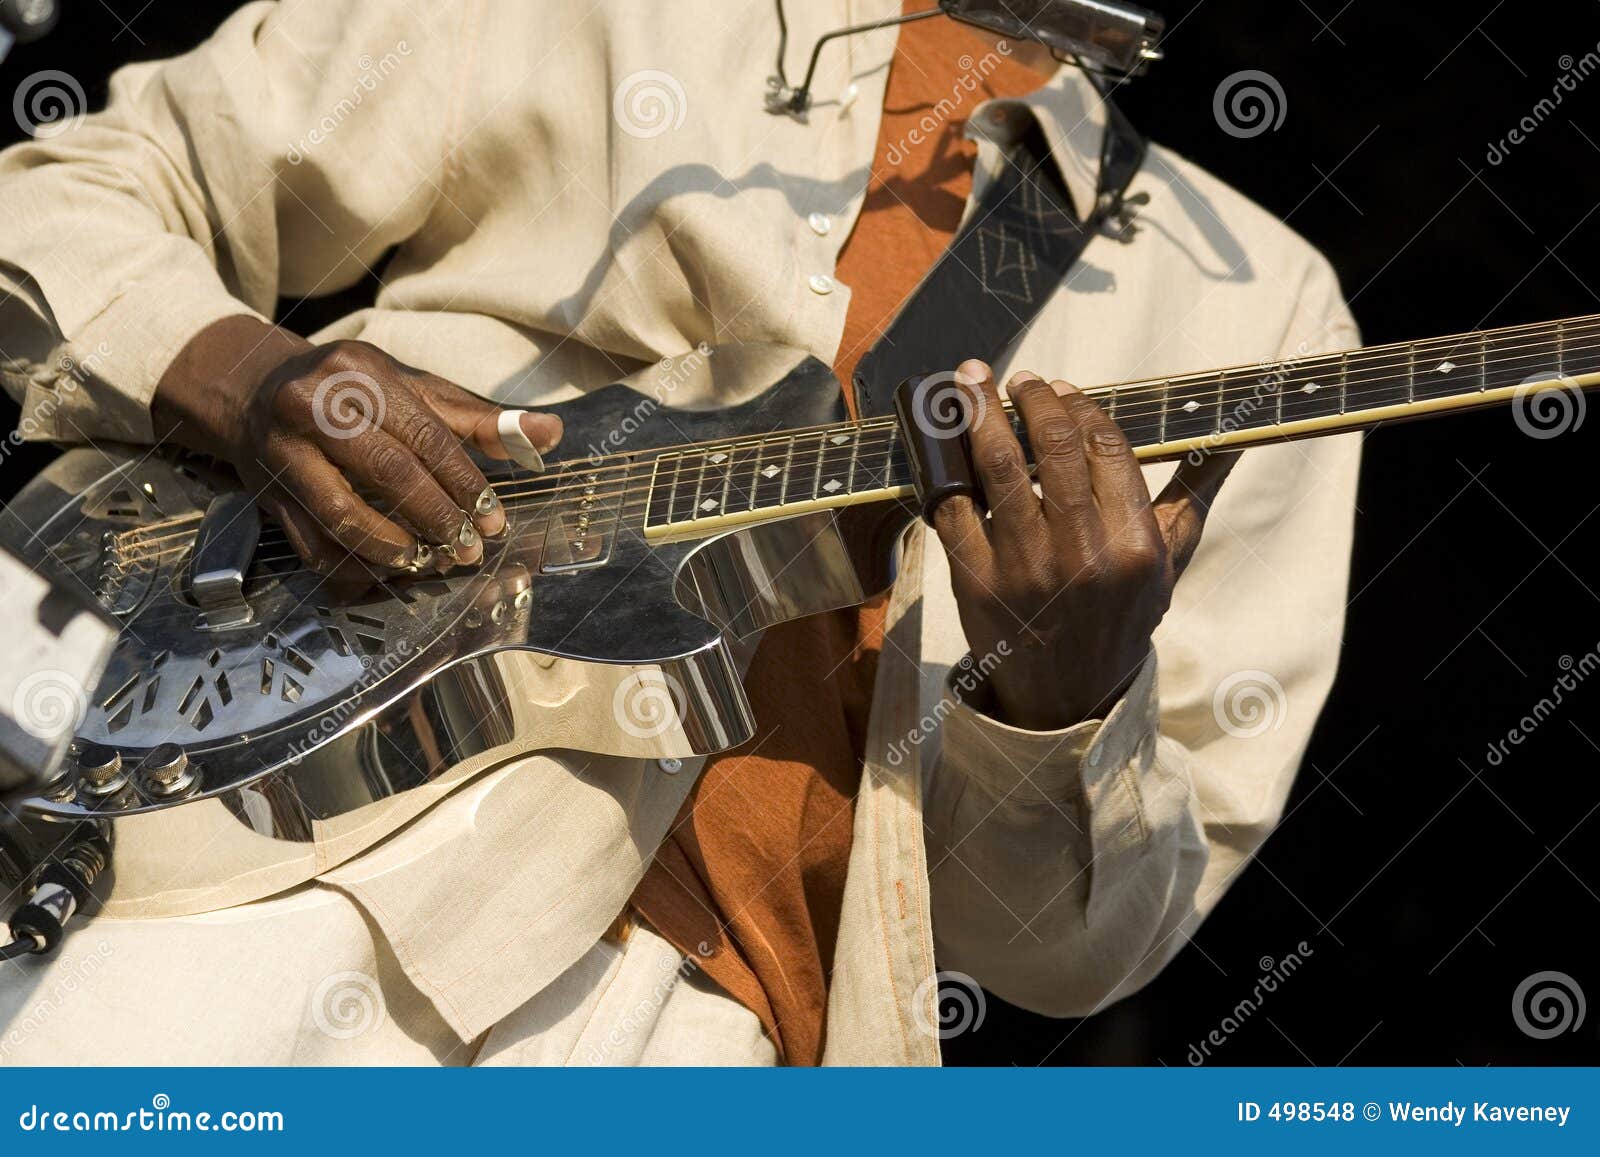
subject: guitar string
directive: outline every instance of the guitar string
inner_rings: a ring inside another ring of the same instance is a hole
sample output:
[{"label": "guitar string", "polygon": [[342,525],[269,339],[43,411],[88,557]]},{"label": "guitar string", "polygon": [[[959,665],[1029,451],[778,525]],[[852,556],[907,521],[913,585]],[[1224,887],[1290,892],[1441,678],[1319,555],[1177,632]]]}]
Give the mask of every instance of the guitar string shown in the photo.
[{"label": "guitar string", "polygon": [[[1209,388],[1230,374],[1269,377],[1273,368],[1313,362],[1340,363],[1341,371],[1398,368],[1402,361],[1385,361],[1390,353],[1406,353],[1408,362],[1421,352],[1449,352],[1464,341],[1485,344],[1488,340],[1536,330],[1556,330],[1552,337],[1559,345],[1566,337],[1568,327],[1575,331],[1600,331],[1600,314],[1552,322],[1541,322],[1429,339],[1367,347],[1341,353],[1308,355],[1305,359],[1282,359],[1278,362],[1254,363],[1163,378],[1140,379],[1124,383],[1086,388],[1085,393],[1095,397],[1107,396],[1117,402],[1127,395],[1136,402],[1146,396],[1165,395],[1174,387],[1193,385]],[[624,451],[561,464],[563,470],[574,470],[583,462],[599,470],[626,469],[643,451]],[[866,429],[881,428],[886,419],[878,418],[856,423],[838,423],[793,429],[755,438],[776,438],[854,427]],[[689,452],[700,447],[714,448],[716,441],[655,449],[655,453]],[[546,476],[530,475],[525,478],[496,474],[507,485],[523,484]],[[1505,347],[1500,353],[1533,348],[1551,339]],[[132,537],[165,525],[158,523],[126,534]],[[618,458],[633,460],[614,466],[597,465]],[[1159,398],[1155,405],[1166,408]]]},{"label": "guitar string", "polygon": [[[650,496],[655,488],[654,468],[657,462],[674,458],[689,461],[701,450],[696,496],[700,493],[707,479],[715,479],[714,485],[722,486],[724,470],[711,471],[703,453],[725,446],[729,454],[727,461],[730,469],[734,465],[754,467],[759,464],[763,451],[791,444],[807,435],[802,431],[784,431],[762,436],[752,436],[723,443],[711,442],[630,452],[620,456],[628,460],[614,466],[584,469],[581,463],[562,463],[559,474],[508,479],[500,485],[514,486],[538,483],[532,489],[502,495],[502,500],[508,504],[517,499],[530,498],[538,502],[552,503],[563,495],[584,491],[584,497],[591,503],[623,500],[622,510],[628,510],[632,504],[629,500],[634,495]],[[848,423],[811,428],[817,433],[855,431],[853,439],[832,447],[824,444],[801,451],[798,459],[792,454],[786,462],[786,472],[821,466],[831,449],[842,457],[848,445],[854,457],[892,448],[898,427],[894,419],[874,419],[864,423]],[[1504,356],[1508,349],[1532,349],[1543,343],[1526,343],[1520,346],[1485,349],[1487,338],[1499,335],[1502,331],[1486,331],[1481,334],[1470,335],[1468,340],[1481,348],[1458,356],[1471,356],[1479,359],[1478,371],[1485,379],[1491,374],[1499,376],[1516,363],[1554,353],[1554,349],[1510,357]],[[1172,399],[1183,399],[1183,394],[1172,395],[1169,390],[1179,379],[1151,379],[1163,383],[1153,391],[1141,390],[1139,394],[1159,393],[1163,395],[1153,406],[1138,408],[1137,403],[1116,405],[1111,412],[1118,424],[1130,425],[1142,419],[1156,418],[1173,411]],[[1203,392],[1208,405],[1224,406],[1228,398],[1253,395],[1269,408],[1280,389],[1264,395],[1253,386],[1231,391],[1222,386],[1219,380],[1225,372],[1210,375],[1212,380]],[[128,542],[132,548],[148,548],[175,538],[183,539],[175,549],[186,549],[187,535],[182,532],[153,540],[145,536],[160,528],[200,517],[196,514],[178,516],[168,522],[126,533]],[[1343,387],[1329,386],[1330,394],[1341,394],[1346,401],[1343,412],[1358,417],[1360,408],[1351,408],[1348,400],[1371,396],[1378,391],[1392,390],[1397,383],[1392,381],[1375,383],[1364,390],[1359,382],[1349,382]],[[650,467],[652,475],[649,479],[621,479],[624,490],[595,493],[596,476],[634,470],[642,466]],[[1327,369],[1339,369],[1346,379],[1351,370],[1370,372],[1377,367],[1371,362],[1336,365],[1341,355],[1318,355],[1310,361],[1328,362]],[[739,483],[741,496],[757,500],[756,485]],[[1588,352],[1589,343],[1582,342],[1562,351],[1563,361],[1568,353]],[[147,549],[126,556],[125,561],[142,561],[153,557]],[[1092,396],[1119,391],[1128,387],[1106,387],[1099,391],[1088,391]],[[281,543],[273,541],[270,533],[265,536],[263,546],[287,545],[287,538]],[[1404,364],[1413,369],[1417,350],[1410,350]],[[1470,397],[1473,391],[1469,390],[1454,394],[1437,396]],[[869,437],[886,431],[889,437],[881,439]],[[1005,408],[1016,418],[1015,408],[1007,404]],[[1259,428],[1266,428],[1279,423],[1275,420]],[[1559,381],[1557,377],[1533,379]],[[1205,433],[1195,433],[1192,437],[1207,437]],[[575,476],[579,479],[574,482],[562,481]],[[630,485],[636,481],[643,481],[643,486]],[[1399,366],[1401,362],[1391,362],[1389,366]],[[1486,352],[1490,355],[1489,360],[1482,358]],[[1486,381],[1479,389],[1489,388]]]},{"label": "guitar string", "polygon": [[[644,486],[630,486],[631,479],[622,479],[624,490],[595,493],[592,485],[585,483],[574,486],[559,486],[536,489],[509,496],[507,500],[508,509],[514,506],[519,509],[525,506],[552,505],[562,494],[577,490],[586,490],[585,500],[590,504],[601,503],[612,504],[596,510],[596,518],[624,524],[642,507],[644,515],[641,525],[648,520],[649,502],[655,494],[656,483],[653,471],[651,478],[643,479]],[[776,506],[756,506],[761,497],[757,486],[742,483],[734,484],[728,471],[709,471],[703,460],[699,465],[699,477],[690,474],[689,480],[695,483],[695,500],[705,491],[705,482],[712,481],[712,491],[722,489],[731,495],[736,492],[740,500],[749,499],[749,507],[731,507],[736,510],[779,509],[787,503],[786,494]],[[149,540],[139,545],[146,547],[176,538],[180,540],[173,548],[154,551],[145,550],[125,556],[125,562],[150,561],[170,553],[180,553],[188,548],[188,536],[182,532],[156,540]],[[861,451],[889,450],[895,441],[892,436],[880,442],[859,441],[854,453],[858,468]],[[818,448],[815,458],[802,458],[798,464],[802,469],[819,468],[830,448],[823,446]],[[893,478],[900,460],[890,459],[885,464],[886,469],[881,479],[885,486],[905,485]],[[262,548],[270,549],[289,544],[280,531],[275,535],[271,532],[263,535]],[[759,460],[759,454],[740,462],[730,453],[729,465],[754,466]],[[624,469],[654,465],[656,457],[632,460]],[[296,557],[289,555],[258,558],[262,566]],[[1326,416],[1351,416],[1359,424],[1360,409],[1347,410]],[[852,479],[848,493],[862,492],[882,487],[860,487]],[[685,519],[673,519],[669,514],[666,523],[692,523],[698,519],[693,515]],[[1372,395],[1375,390],[1355,390],[1350,396],[1358,398]],[[749,449],[774,443],[757,440],[746,444]],[[1192,437],[1213,437],[1226,438],[1226,434],[1196,433]],[[1472,390],[1461,393],[1441,396],[1471,398]],[[1490,369],[1504,369],[1508,362],[1522,359],[1501,359],[1499,366]],[[1276,420],[1258,427],[1240,427],[1244,429],[1260,428],[1265,429],[1278,424]],[[724,513],[731,506],[718,502],[718,515]],[[1127,422],[1127,415],[1120,413],[1116,416],[1119,422]],[[788,473],[793,473],[796,464],[790,459]],[[530,498],[528,503],[512,502],[517,498]],[[844,445],[833,447],[843,457]],[[657,456],[671,455],[674,451],[660,451]],[[1159,444],[1159,435],[1157,440],[1140,445]],[[821,494],[813,494],[812,499],[820,498]],[[821,429],[836,429],[840,427],[825,427]],[[1149,417],[1160,411],[1151,411]],[[801,497],[795,501],[808,501]],[[707,442],[708,447],[717,445]],[[872,469],[867,466],[868,476]]]},{"label": "guitar string", "polygon": [[[1172,397],[1197,399],[1215,393],[1218,405],[1241,395],[1258,393],[1252,384],[1230,389],[1225,382],[1229,373],[1267,380],[1284,372],[1276,366],[1298,371],[1305,363],[1316,362],[1347,377],[1352,372],[1365,373],[1411,366],[1420,352],[1451,352],[1464,341],[1486,347],[1488,339],[1534,329],[1563,328],[1552,340],[1563,343],[1569,326],[1576,331],[1600,331],[1600,314],[1561,322],[1546,322],[1406,343],[1371,347],[1347,353],[1311,355],[1299,362],[1290,359],[1165,378],[1155,378],[1085,389],[1088,396],[1109,399],[1118,421],[1154,416],[1171,410]],[[859,422],[829,424],[730,439],[632,451],[561,463],[558,475],[492,475],[505,487],[626,470],[642,462],[726,446],[732,450],[771,445],[811,434],[847,430],[876,433],[894,426],[894,418],[875,418]],[[1552,338],[1489,350],[1480,348],[1473,357],[1493,352],[1497,370],[1511,361],[1525,360],[1538,354],[1507,358],[1506,354],[1537,348]],[[162,528],[165,522],[125,533],[131,538]],[[562,487],[539,486],[537,492],[553,497]],[[589,484],[588,479],[568,484],[567,489],[579,489]],[[1402,360],[1385,360],[1390,351],[1407,355]],[[1172,393],[1191,386],[1198,388],[1194,394]],[[600,465],[621,458],[614,465]],[[1139,409],[1148,398],[1150,406]]]}]

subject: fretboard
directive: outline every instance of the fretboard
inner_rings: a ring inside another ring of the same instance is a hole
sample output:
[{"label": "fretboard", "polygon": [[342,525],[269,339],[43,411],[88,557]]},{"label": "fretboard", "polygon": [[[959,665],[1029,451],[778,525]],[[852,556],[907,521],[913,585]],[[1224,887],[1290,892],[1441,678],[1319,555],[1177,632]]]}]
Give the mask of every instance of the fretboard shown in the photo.
[{"label": "fretboard", "polygon": [[[1126,383],[1087,390],[1125,432],[1141,461],[1161,461],[1203,451],[1342,432],[1430,414],[1509,402],[1548,389],[1578,390],[1600,385],[1600,314],[1584,317]],[[643,531],[652,539],[702,536],[734,525],[814,510],[907,496],[913,492],[911,469],[892,418],[786,432],[716,445],[691,445],[657,455],[651,468]],[[1028,448],[1020,417],[1007,406],[1007,416]]]}]

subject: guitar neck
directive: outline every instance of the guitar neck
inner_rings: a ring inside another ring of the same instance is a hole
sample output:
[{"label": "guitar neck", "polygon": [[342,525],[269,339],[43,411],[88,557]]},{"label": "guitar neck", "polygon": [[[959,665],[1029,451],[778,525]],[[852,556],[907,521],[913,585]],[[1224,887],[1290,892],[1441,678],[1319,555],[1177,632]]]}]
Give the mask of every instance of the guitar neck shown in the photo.
[{"label": "guitar neck", "polygon": [[[1126,433],[1138,459],[1154,462],[1217,450],[1352,431],[1454,411],[1518,402],[1535,427],[1572,410],[1580,391],[1600,385],[1600,314],[1570,319],[1489,330],[1094,388],[1087,391]],[[653,460],[643,530],[653,541],[700,537],[735,526],[811,511],[906,497],[913,493],[911,469],[895,420],[885,418],[666,451]],[[1007,416],[1027,446],[1020,419],[1007,404]]]}]

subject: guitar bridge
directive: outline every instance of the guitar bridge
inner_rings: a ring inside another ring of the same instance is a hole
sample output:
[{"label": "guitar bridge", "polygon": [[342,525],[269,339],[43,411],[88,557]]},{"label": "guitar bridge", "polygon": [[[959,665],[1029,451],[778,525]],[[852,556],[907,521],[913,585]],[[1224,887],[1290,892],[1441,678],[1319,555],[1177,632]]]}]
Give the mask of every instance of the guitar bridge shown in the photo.
[{"label": "guitar bridge", "polygon": [[606,484],[594,472],[582,477],[582,492],[575,502],[560,504],[550,511],[546,525],[541,573],[557,573],[602,565],[611,558],[616,526],[623,496],[616,492],[616,483]]}]

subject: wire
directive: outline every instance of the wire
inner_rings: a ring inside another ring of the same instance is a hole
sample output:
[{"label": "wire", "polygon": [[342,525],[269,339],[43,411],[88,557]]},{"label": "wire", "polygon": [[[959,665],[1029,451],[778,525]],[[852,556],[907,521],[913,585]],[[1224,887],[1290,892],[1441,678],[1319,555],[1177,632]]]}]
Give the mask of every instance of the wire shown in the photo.
[{"label": "wire", "polygon": [[37,943],[31,939],[25,940],[16,940],[4,945],[0,945],[0,961],[7,961],[36,953],[38,949]]}]

